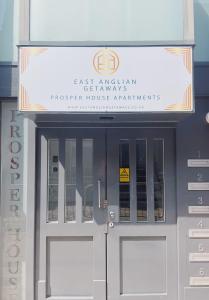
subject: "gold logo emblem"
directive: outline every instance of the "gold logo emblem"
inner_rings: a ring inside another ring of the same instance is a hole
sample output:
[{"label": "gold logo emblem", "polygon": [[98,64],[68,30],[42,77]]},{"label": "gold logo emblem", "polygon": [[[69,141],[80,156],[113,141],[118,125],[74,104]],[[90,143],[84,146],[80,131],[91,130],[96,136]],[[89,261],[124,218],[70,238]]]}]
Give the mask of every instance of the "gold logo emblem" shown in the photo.
[{"label": "gold logo emblem", "polygon": [[104,48],[96,53],[93,60],[93,64],[96,71],[98,73],[102,75],[110,75],[114,74],[117,70],[119,66],[119,58],[117,54],[113,50],[106,48]]}]

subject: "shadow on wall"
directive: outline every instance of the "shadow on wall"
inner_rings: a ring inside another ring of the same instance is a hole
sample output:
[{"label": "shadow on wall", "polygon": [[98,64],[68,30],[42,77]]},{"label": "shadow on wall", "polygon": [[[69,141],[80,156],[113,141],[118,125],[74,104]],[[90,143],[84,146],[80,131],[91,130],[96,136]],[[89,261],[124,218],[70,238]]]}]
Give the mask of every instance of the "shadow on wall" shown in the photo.
[{"label": "shadow on wall", "polygon": [[16,55],[14,55],[16,45],[14,45],[15,41],[15,36],[14,32],[18,30],[15,23],[16,18],[15,17],[15,12],[17,12],[17,2],[14,0],[0,0],[0,43],[1,47],[0,52],[0,97],[17,97],[17,63],[13,61],[17,60]]},{"label": "shadow on wall", "polygon": [[209,0],[195,0],[194,3],[194,11],[195,31],[195,44],[194,57],[195,61],[208,62],[209,62]]}]

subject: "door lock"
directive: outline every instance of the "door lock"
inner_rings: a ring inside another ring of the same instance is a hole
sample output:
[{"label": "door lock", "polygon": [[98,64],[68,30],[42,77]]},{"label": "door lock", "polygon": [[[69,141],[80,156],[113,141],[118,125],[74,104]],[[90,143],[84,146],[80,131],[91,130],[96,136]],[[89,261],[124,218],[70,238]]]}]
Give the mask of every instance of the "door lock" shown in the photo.
[{"label": "door lock", "polygon": [[110,211],[109,213],[111,221],[112,220],[116,219],[115,218],[115,212],[114,211]]},{"label": "door lock", "polygon": [[113,222],[109,222],[109,227],[112,228],[114,227],[114,223]]}]

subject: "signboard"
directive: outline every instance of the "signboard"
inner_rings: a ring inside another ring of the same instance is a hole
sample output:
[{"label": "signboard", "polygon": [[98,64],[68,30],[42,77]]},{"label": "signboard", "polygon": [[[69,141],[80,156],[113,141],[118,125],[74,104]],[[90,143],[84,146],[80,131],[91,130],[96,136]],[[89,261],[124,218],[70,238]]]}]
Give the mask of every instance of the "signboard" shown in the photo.
[{"label": "signboard", "polygon": [[1,197],[2,201],[1,203],[0,234],[1,243],[0,250],[0,299],[7,300],[24,300],[25,274],[25,250],[26,246],[25,241],[25,219],[26,215],[23,202],[23,161],[24,139],[23,114],[16,110],[16,103],[10,102],[2,104],[2,126],[1,130],[2,138],[1,150],[2,160],[1,170],[2,174]]},{"label": "signboard", "polygon": [[190,277],[190,286],[209,286],[209,277],[201,276],[203,277]]},{"label": "signboard", "polygon": [[188,209],[188,213],[191,214],[209,214],[209,206],[202,206],[198,205],[200,206],[189,206]]},{"label": "signboard", "polygon": [[188,190],[191,191],[208,191],[209,189],[209,182],[189,182],[188,185]]},{"label": "signboard", "polygon": [[209,262],[209,253],[201,252],[203,253],[190,253],[189,256],[189,261],[192,262]]},{"label": "signboard", "polygon": [[209,159],[189,159],[188,162],[188,167],[209,167]]},{"label": "signboard", "polygon": [[209,229],[189,229],[189,238],[198,238],[196,239],[201,238],[199,239],[204,238],[209,238]]},{"label": "signboard", "polygon": [[130,181],[130,169],[128,168],[120,168],[120,182],[123,183],[129,183]]},{"label": "signboard", "polygon": [[111,48],[97,47],[21,47],[19,55],[20,76],[19,85],[19,110],[23,111],[42,112],[151,112],[193,112],[192,58],[192,47],[115,47]]}]

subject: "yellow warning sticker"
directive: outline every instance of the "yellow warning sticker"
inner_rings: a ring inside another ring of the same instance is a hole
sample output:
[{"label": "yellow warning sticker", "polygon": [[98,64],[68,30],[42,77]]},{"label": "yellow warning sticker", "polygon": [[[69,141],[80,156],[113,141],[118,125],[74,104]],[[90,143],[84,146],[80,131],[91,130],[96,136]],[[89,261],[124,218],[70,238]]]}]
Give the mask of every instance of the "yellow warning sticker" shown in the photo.
[{"label": "yellow warning sticker", "polygon": [[120,182],[123,183],[129,183],[130,181],[130,169],[128,168],[120,168]]}]

